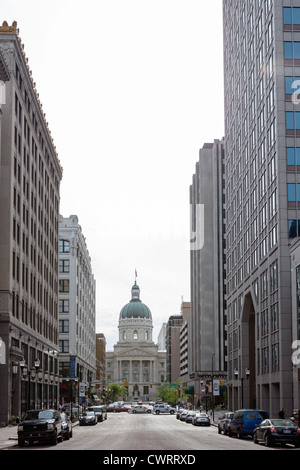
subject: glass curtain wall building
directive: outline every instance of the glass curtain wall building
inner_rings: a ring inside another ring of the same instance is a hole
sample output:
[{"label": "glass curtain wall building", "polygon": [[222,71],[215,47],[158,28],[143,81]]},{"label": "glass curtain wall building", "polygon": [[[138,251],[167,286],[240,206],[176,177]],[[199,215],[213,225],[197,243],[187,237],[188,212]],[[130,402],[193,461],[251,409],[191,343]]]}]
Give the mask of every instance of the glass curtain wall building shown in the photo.
[{"label": "glass curtain wall building", "polygon": [[290,243],[299,234],[300,182],[299,166],[300,148],[300,102],[298,94],[300,71],[300,2],[292,1],[257,0],[223,0],[224,46],[225,124],[225,151],[226,247],[228,346],[229,405],[232,409],[243,406],[265,408],[275,417],[283,406],[290,416],[292,412],[292,374],[291,351],[292,338],[291,279],[291,264]]}]

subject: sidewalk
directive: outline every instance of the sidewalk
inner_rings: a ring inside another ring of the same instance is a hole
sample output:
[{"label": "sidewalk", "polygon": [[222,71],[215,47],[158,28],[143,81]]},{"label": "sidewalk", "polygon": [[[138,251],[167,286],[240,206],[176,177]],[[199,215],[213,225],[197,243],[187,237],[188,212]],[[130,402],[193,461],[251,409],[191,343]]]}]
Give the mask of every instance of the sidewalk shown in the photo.
[{"label": "sidewalk", "polygon": [[0,427],[0,450],[3,450],[11,448],[18,445],[17,434],[17,426],[15,425],[9,425],[5,427]]},{"label": "sidewalk", "polygon": [[[16,446],[18,446],[17,427],[17,425],[9,425],[5,427],[0,427],[0,450],[6,450],[11,449]],[[72,425],[74,427],[80,423],[77,421]]]}]

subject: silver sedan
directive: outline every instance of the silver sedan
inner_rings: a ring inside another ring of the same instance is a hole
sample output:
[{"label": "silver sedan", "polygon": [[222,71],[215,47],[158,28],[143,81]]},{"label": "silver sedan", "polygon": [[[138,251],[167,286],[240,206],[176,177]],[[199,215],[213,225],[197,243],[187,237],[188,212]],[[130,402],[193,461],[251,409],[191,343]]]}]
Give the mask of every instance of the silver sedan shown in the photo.
[{"label": "silver sedan", "polygon": [[196,413],[196,414],[192,419],[192,424],[196,426],[197,425],[201,425],[210,426],[210,420],[209,416],[205,413],[201,412],[202,413]]},{"label": "silver sedan", "polygon": [[135,413],[151,413],[151,409],[147,408],[144,406],[135,406],[133,407],[127,411],[130,412],[134,414]]}]

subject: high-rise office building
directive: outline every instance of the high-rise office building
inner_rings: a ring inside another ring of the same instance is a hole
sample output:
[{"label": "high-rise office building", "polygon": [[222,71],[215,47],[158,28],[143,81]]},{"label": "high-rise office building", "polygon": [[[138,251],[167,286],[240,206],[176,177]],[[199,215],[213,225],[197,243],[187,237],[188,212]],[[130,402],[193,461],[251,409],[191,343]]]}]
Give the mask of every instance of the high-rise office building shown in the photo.
[{"label": "high-rise office building", "polygon": [[191,277],[191,313],[189,318],[191,343],[190,347],[189,372],[194,381],[195,392],[199,397],[202,389],[200,377],[206,373],[210,374],[213,369],[224,374],[226,367],[226,312],[224,300],[224,250],[225,246],[224,205],[224,144],[222,140],[215,140],[214,142],[204,144],[199,153],[199,160],[196,164],[196,169],[190,189],[191,221],[191,261],[190,265]]},{"label": "high-rise office building", "polygon": [[0,28],[0,84],[1,88],[0,121],[0,298],[0,326],[1,348],[5,353],[1,354],[0,379],[0,425],[6,425],[12,415],[19,416],[29,407],[57,406],[59,389],[58,362],[58,235],[60,188],[62,170],[28,63],[18,32],[16,22],[9,26],[5,21]]},{"label": "high-rise office building", "polygon": [[299,235],[300,167],[300,109],[295,91],[299,86],[297,79],[300,75],[300,1],[250,0],[223,0],[224,33],[225,140],[226,212],[226,249],[228,340],[229,406],[232,409],[242,406],[260,407],[267,410],[275,417],[283,406],[289,416],[292,412],[292,348],[291,261],[290,246],[291,240]]},{"label": "high-rise office building", "polygon": [[[84,389],[88,396],[96,378],[96,335],[95,331],[96,313],[96,283],[93,274],[91,260],[84,235],[77,216],[72,215],[66,218],[60,216],[59,225],[59,348],[60,352],[59,361],[59,368],[63,381],[60,397],[66,402],[70,401],[71,394],[69,388],[75,379],[82,384],[80,389]],[[74,393],[71,398],[75,399]]]},{"label": "high-rise office building", "polygon": [[181,329],[183,322],[183,315],[173,315],[169,317],[166,327],[166,358],[167,380],[169,383],[173,383],[180,378],[180,335]]}]

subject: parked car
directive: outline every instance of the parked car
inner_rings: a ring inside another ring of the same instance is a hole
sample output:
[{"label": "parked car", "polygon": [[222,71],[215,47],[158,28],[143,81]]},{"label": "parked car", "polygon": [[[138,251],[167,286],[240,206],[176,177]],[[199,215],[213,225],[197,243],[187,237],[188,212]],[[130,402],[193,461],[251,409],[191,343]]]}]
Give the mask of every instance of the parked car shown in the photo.
[{"label": "parked car", "polygon": [[180,416],[181,414],[184,410],[185,409],[181,406],[179,406],[176,413],[176,419],[180,419]]},{"label": "parked car", "polygon": [[188,423],[192,423],[192,419],[196,416],[197,412],[192,410],[190,410],[186,416],[185,422]]},{"label": "parked car", "polygon": [[192,420],[192,424],[195,426],[202,426],[202,425],[206,426],[210,426],[211,422],[209,417],[206,413],[202,412],[197,412],[195,416],[193,416]]},{"label": "parked car", "polygon": [[179,420],[181,421],[185,421],[187,416],[189,412],[189,410],[188,409],[184,409],[180,414],[179,416]]},{"label": "parked car", "polygon": [[127,411],[132,413],[134,414],[137,413],[151,413],[151,409],[148,408],[144,406],[139,405],[134,407],[133,407]]},{"label": "parked car", "polygon": [[114,405],[109,407],[107,410],[108,411],[116,413],[117,412],[127,412],[129,408],[126,407],[122,405],[123,406],[116,404]]},{"label": "parked car", "polygon": [[239,438],[247,435],[252,436],[255,428],[264,420],[269,418],[269,415],[267,411],[263,410],[247,409],[247,410],[244,409],[235,411],[231,421],[229,432],[229,436],[231,437],[235,435]]},{"label": "parked car", "polygon": [[88,411],[94,411],[94,412],[96,415],[98,422],[103,422],[103,420],[107,419],[107,411],[106,406],[98,405],[93,405],[89,407],[88,406]]},{"label": "parked car", "polygon": [[153,410],[153,411],[155,414],[166,413],[174,414],[176,409],[168,405],[162,404],[161,404],[154,405]]},{"label": "parked car", "polygon": [[79,424],[80,426],[85,425],[96,425],[98,421],[97,417],[94,411],[85,411],[80,415],[79,420]]},{"label": "parked car", "polygon": [[218,432],[220,435],[223,431],[224,435],[226,435],[229,433],[230,425],[234,412],[226,412],[223,417],[220,418],[218,425]]},{"label": "parked car", "polygon": [[72,438],[73,434],[72,426],[72,422],[70,418],[67,414],[67,413],[62,412],[64,413],[61,413],[62,425],[62,433],[63,439],[69,440],[67,439]]},{"label": "parked car", "polygon": [[254,430],[253,437],[254,443],[258,443],[260,441],[264,442],[266,446],[271,446],[275,444],[285,444],[287,443],[292,444],[296,447],[300,447],[300,430],[291,419],[266,419],[259,424]]},{"label": "parked car", "polygon": [[18,445],[23,446],[27,441],[31,444],[37,442],[50,441],[53,445],[57,444],[58,440],[62,441],[63,437],[61,414],[57,410],[51,409],[46,409],[32,410],[27,411],[21,420],[17,420],[18,426],[17,432],[18,436]]}]

